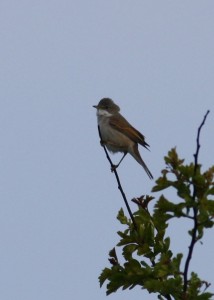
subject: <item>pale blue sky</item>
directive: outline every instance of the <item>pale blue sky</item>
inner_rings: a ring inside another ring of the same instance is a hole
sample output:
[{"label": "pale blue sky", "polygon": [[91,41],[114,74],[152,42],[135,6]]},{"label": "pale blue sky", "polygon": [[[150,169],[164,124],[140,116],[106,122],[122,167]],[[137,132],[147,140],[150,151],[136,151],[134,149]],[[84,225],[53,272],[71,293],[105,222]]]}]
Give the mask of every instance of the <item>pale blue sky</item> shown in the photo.
[{"label": "pale blue sky", "polygon": [[[142,149],[141,153],[156,179],[163,167],[163,156],[176,145],[179,154],[190,162],[193,158],[197,128],[208,108],[211,112],[202,133],[200,159],[204,170],[213,164],[214,92],[214,2],[210,0],[149,1],[95,0],[91,1],[51,0],[0,0],[0,35],[1,39],[0,56],[1,63],[0,72],[0,134],[1,138],[0,161],[0,298],[6,300],[35,300],[106,299],[105,288],[100,289],[97,278],[104,267],[109,265],[107,259],[108,252],[118,240],[116,233],[121,228],[116,219],[116,215],[123,203],[114,178],[99,143],[94,106],[103,97],[112,97],[121,107],[121,111],[130,122],[145,135],[151,147],[151,153]],[[150,192],[154,182],[150,181],[141,167],[128,156],[118,170],[128,199]],[[205,235],[203,245],[197,245],[191,267],[204,279],[214,284],[213,269],[213,233],[210,229]],[[188,238],[184,235],[187,223],[183,228],[175,222],[171,232],[173,236],[172,247],[176,252],[187,249]],[[136,287],[133,291],[119,292],[110,296],[111,300],[138,299],[157,299]],[[113,160],[118,162],[119,156],[114,156]]]}]

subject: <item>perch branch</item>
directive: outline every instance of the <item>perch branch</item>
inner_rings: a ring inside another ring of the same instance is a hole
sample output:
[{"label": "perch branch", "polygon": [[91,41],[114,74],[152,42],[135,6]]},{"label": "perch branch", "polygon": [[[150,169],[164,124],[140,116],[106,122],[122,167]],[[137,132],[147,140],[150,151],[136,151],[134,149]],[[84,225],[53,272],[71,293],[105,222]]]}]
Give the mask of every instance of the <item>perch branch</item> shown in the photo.
[{"label": "perch branch", "polygon": [[98,125],[98,130],[101,144],[103,147],[107,158],[111,166],[111,169],[112,171],[115,175],[117,181],[118,187],[118,188],[120,191],[124,201],[129,214],[134,226],[135,230],[137,230],[137,226],[131,210],[129,205],[125,194],[122,187],[117,171],[114,165],[111,160],[104,143],[102,139],[102,137],[99,126]]}]

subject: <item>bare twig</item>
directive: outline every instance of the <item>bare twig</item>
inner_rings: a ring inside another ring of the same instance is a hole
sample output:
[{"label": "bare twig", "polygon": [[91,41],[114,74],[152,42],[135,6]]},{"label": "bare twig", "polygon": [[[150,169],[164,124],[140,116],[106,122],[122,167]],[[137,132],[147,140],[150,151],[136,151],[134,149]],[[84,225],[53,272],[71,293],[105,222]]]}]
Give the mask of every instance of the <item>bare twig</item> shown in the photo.
[{"label": "bare twig", "polygon": [[129,214],[134,226],[135,230],[137,230],[137,226],[131,210],[127,200],[126,196],[124,192],[121,184],[120,181],[117,171],[114,165],[111,160],[104,143],[103,142],[100,129],[98,125],[98,130],[101,144],[103,147],[107,158],[111,166],[111,169],[113,173],[114,173],[118,184],[118,188],[120,191],[126,206]]},{"label": "bare twig", "polygon": [[198,158],[200,146],[200,133],[202,128],[205,123],[207,117],[210,111],[208,110],[206,113],[202,122],[198,129],[197,137],[196,142],[196,153],[194,155],[195,163],[194,168],[195,166],[194,171],[194,175],[195,175],[197,170],[198,164]]},{"label": "bare twig", "polygon": [[[187,257],[184,270],[184,286],[183,290],[185,294],[186,293],[188,284],[188,273],[189,267],[193,252],[194,246],[196,244],[197,240],[198,221],[197,215],[198,213],[198,209],[197,207],[193,207],[193,214],[194,226],[192,232],[191,242],[190,243]],[[207,117],[210,111],[208,110],[205,115],[201,124],[198,129],[196,143],[196,152],[194,155],[194,173],[193,177],[195,176],[198,168],[198,159],[200,147],[200,133],[202,128],[205,123]],[[196,200],[197,188],[193,180],[193,192],[192,199],[194,203]]]}]

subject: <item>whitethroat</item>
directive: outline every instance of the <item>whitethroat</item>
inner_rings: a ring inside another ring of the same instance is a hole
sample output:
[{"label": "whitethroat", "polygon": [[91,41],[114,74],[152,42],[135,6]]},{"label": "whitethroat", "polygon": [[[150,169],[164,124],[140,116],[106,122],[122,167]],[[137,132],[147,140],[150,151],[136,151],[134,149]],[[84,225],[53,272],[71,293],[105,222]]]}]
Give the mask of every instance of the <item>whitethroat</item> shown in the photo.
[{"label": "whitethroat", "polygon": [[121,152],[124,154],[120,161],[115,167],[116,169],[120,164],[121,162],[128,153],[132,155],[139,164],[143,167],[150,179],[154,178],[153,177],[150,171],[141,157],[138,148],[138,143],[147,149],[148,149],[149,145],[145,141],[145,137],[137,130],[119,113],[120,107],[114,103],[112,99],[108,98],[102,98],[98,104],[93,106],[97,109],[97,116],[98,124],[101,136],[101,142],[106,146],[109,151],[114,153]]}]

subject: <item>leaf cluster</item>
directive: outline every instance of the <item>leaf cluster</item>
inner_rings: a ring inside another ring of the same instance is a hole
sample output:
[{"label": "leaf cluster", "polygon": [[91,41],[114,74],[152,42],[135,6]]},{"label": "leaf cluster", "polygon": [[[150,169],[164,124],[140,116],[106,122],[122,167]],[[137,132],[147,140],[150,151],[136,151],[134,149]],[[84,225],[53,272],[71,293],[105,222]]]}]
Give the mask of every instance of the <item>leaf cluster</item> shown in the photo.
[{"label": "leaf cluster", "polygon": [[[211,299],[213,294],[206,291],[210,284],[205,281],[200,279],[196,273],[189,274],[189,266],[195,245],[198,241],[202,239],[205,229],[213,227],[214,223],[214,203],[213,199],[214,193],[214,166],[202,174],[200,165],[196,165],[192,163],[184,165],[184,160],[179,158],[175,148],[173,148],[165,158],[166,167],[162,172],[162,176],[157,180],[152,192],[158,192],[172,188],[176,191],[178,198],[176,203],[169,200],[163,195],[160,196],[154,207],[154,211],[150,214],[147,205],[154,198],[150,196],[142,196],[138,202],[138,208],[134,215],[135,227],[131,220],[126,217],[122,209],[119,212],[117,217],[120,223],[125,226],[125,230],[118,232],[120,239],[117,245],[118,249],[121,249],[122,257],[122,262],[117,258],[116,247],[109,252],[109,261],[111,266],[104,269],[99,278],[101,287],[107,280],[107,293],[108,295],[116,291],[120,288],[125,289],[131,289],[137,285],[151,293],[156,293],[159,299],[176,299],[193,300],[197,299],[206,300]],[[170,238],[166,234],[166,230],[170,220],[174,218],[186,218],[190,220],[192,225],[189,231],[190,243],[187,256],[186,258],[182,253],[173,254],[170,248]]]},{"label": "leaf cluster", "polygon": [[[195,166],[192,162],[188,165],[184,165],[184,160],[179,158],[175,148],[173,148],[165,158],[166,168],[162,171],[162,175],[156,182],[156,184],[151,191],[156,192],[161,191],[171,187],[175,189],[180,200],[178,203],[171,202],[162,195],[155,206],[154,216],[157,219],[161,219],[164,223],[173,218],[180,218],[182,217],[192,219],[197,224],[197,240],[201,239],[205,228],[209,228],[213,227],[214,221],[213,222],[214,212],[214,203],[213,199],[214,193],[214,166],[203,173],[201,171],[201,166],[199,165]],[[188,233],[192,236],[192,230]]]}]

